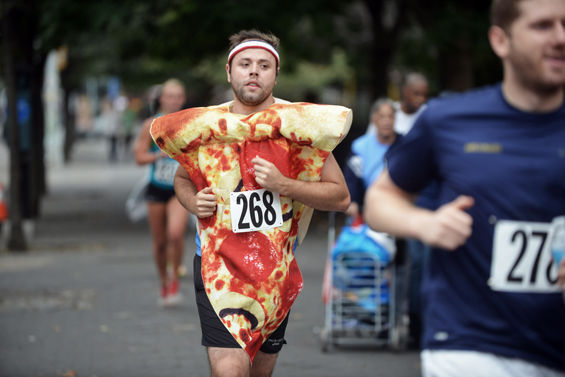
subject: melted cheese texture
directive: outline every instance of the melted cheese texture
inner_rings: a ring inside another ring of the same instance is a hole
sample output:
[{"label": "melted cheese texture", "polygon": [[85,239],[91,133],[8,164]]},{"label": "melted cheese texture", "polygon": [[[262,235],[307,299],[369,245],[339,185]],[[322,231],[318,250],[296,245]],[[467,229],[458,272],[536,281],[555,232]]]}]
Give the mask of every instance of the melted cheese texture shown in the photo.
[{"label": "melted cheese texture", "polygon": [[285,176],[306,181],[318,181],[327,156],[347,134],[352,120],[352,110],[340,106],[299,103],[273,104],[267,109],[247,116],[230,113],[228,105],[194,108],[156,118],[151,127],[152,137],[160,148],[179,162],[188,173],[197,190],[212,186],[217,198],[217,210],[213,216],[199,220],[199,234],[202,246],[202,274],[207,294],[214,309],[228,330],[247,352],[252,360],[266,338],[277,329],[288,313],[292,304],[302,288],[302,277],[294,257],[293,250],[299,231],[299,220],[308,207],[288,197],[280,196],[284,222],[281,226],[267,230],[244,233],[235,233],[231,231],[230,192],[261,189],[254,178],[252,159],[259,156],[273,162]]}]

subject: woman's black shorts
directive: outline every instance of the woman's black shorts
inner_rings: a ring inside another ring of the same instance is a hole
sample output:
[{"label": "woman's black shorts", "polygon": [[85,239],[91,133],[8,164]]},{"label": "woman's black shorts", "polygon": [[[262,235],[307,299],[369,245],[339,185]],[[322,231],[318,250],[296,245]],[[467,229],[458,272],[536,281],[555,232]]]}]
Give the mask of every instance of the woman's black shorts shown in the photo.
[{"label": "woman's black shorts", "polygon": [[[203,280],[201,274],[201,257],[195,254],[194,261],[194,280],[196,299],[202,332],[202,345],[208,347],[233,348],[242,348],[225,327],[213,309],[204,288]],[[286,328],[288,320],[288,314],[281,324],[261,346],[260,351],[271,354],[278,353],[286,342],[284,338]]]},{"label": "woman's black shorts", "polygon": [[153,202],[163,203],[167,203],[175,194],[174,189],[166,189],[149,183],[146,188],[145,194],[144,196],[146,201]]}]

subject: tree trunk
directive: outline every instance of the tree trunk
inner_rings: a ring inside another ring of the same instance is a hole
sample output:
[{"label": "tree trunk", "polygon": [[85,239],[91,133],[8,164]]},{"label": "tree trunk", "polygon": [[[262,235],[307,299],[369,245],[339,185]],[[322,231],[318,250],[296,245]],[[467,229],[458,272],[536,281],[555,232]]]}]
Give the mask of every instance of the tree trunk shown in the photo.
[{"label": "tree trunk", "polygon": [[386,97],[388,92],[388,74],[392,58],[395,50],[389,46],[384,46],[377,42],[377,46],[374,46],[371,61],[371,67],[373,71],[370,92],[373,98]]},{"label": "tree trunk", "polygon": [[396,44],[403,26],[406,22],[405,18],[409,0],[388,1],[384,0],[365,0],[365,4],[371,16],[373,41],[370,61],[371,87],[369,91],[374,98],[388,95],[388,77],[390,65],[396,49]]},{"label": "tree trunk", "polygon": [[42,53],[37,53],[36,58],[33,63],[31,85],[32,127],[32,147],[30,152],[31,158],[30,196],[31,202],[31,217],[39,217],[41,200],[46,191],[46,181],[44,141],[44,135],[45,131],[44,122],[44,109],[42,97],[42,91],[46,58],[46,54]]},{"label": "tree trunk", "polygon": [[28,249],[23,231],[22,220],[22,181],[20,145],[20,133],[18,122],[16,56],[20,40],[18,40],[19,35],[17,25],[21,14],[15,8],[17,7],[11,2],[7,2],[3,4],[4,12],[3,19],[5,79],[6,85],[8,108],[8,124],[10,156],[10,187],[9,191],[10,223],[10,232],[7,244],[8,249],[14,251],[24,251]]},{"label": "tree trunk", "polygon": [[75,131],[75,124],[73,116],[72,116],[69,102],[70,98],[70,90],[66,87],[64,87],[63,105],[64,127],[65,132],[63,149],[64,161],[66,164],[71,162],[73,145],[74,145],[76,132]]}]

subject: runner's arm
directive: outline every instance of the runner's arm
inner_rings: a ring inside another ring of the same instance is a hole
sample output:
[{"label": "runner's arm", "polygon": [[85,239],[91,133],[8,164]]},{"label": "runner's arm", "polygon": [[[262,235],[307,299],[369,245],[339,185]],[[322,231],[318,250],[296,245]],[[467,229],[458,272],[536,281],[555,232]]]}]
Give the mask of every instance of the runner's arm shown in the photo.
[{"label": "runner's arm", "polygon": [[433,211],[428,210],[414,205],[415,196],[403,190],[394,183],[385,169],[379,177],[369,188],[365,196],[364,218],[368,225],[373,229],[401,237],[418,239],[432,246],[453,250],[465,243],[467,239],[471,234],[472,218],[465,210],[473,205],[474,201],[471,197],[463,195]]},{"label": "runner's arm", "polygon": [[163,152],[151,152],[150,149],[152,141],[150,132],[150,128],[153,118],[148,118],[150,119],[145,120],[135,142],[133,150],[135,160],[138,165],[142,165],[149,164],[154,162],[158,159],[167,155]]},{"label": "runner's arm", "polygon": [[207,187],[198,192],[185,169],[180,166],[177,170],[174,181],[174,187],[176,196],[181,204],[190,212],[201,218],[205,218],[211,216],[216,211],[216,197],[213,193],[211,188]]},{"label": "runner's arm", "polygon": [[345,211],[349,205],[350,201],[350,197],[344,177],[338,164],[331,152],[323,165],[320,181],[312,182],[297,180],[284,176],[276,167],[273,163],[259,157],[255,157],[252,161],[254,165],[256,177],[256,181],[264,188],[292,198],[308,206],[319,210],[336,211]]}]

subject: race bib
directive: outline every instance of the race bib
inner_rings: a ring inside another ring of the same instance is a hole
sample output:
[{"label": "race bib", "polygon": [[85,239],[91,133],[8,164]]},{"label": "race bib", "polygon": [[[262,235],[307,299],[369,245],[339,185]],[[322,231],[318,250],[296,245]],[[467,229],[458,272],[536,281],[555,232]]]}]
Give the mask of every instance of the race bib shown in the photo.
[{"label": "race bib", "polygon": [[557,268],[552,261],[549,242],[551,228],[550,223],[527,222],[502,220],[497,222],[494,233],[491,272],[489,284],[493,290],[502,291],[547,293],[559,291],[557,284]]},{"label": "race bib", "polygon": [[167,185],[173,186],[174,182],[174,178],[179,164],[175,160],[168,158],[160,158],[155,162],[154,179],[159,183]]},{"label": "race bib", "polygon": [[264,189],[240,192],[230,192],[230,199],[232,231],[236,233],[270,229],[283,225],[282,212],[279,194]]}]

